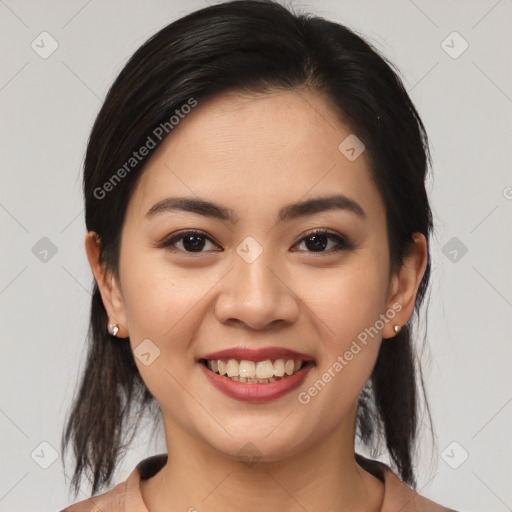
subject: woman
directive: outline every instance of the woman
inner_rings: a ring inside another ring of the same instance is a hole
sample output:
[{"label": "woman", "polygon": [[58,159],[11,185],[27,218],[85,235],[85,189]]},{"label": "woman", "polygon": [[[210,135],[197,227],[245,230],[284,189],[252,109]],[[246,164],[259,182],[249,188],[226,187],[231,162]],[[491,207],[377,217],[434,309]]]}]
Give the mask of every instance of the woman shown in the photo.
[{"label": "woman", "polygon": [[[136,426],[147,406],[162,418],[168,452],[143,460],[124,482],[98,496],[67,507],[65,511],[300,510],[448,511],[417,493],[412,455],[417,432],[417,394],[411,321],[422,305],[430,274],[429,238],[433,222],[424,183],[429,161],[428,140],[419,115],[391,66],[366,42],[342,25],[307,15],[296,15],[274,2],[239,0],[196,11],[162,29],[134,54],[111,88],[92,131],[85,161],[86,251],[95,278],[88,362],[63,437],[63,450],[71,442],[77,460],[72,483],[77,493],[84,470],[93,473],[92,495],[110,483],[117,462],[129,444],[124,435],[126,423]],[[373,451],[384,441],[392,466],[356,454],[355,437]]]}]

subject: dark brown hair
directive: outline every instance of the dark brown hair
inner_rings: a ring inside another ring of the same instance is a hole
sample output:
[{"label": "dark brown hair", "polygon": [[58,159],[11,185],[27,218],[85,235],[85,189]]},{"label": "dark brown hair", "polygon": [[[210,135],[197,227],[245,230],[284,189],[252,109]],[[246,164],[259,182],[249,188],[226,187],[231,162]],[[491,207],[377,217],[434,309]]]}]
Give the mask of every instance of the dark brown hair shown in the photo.
[{"label": "dark brown hair", "polygon": [[[106,270],[117,277],[121,230],[130,197],[148,159],[164,138],[158,141],[145,158],[114,183],[110,180],[152,135],[192,98],[199,102],[228,91],[264,92],[307,88],[324,95],[351,129],[365,144],[373,178],[383,198],[386,209],[391,271],[398,270],[411,245],[411,234],[418,232],[429,238],[432,228],[432,216],[425,188],[425,181],[430,162],[427,136],[421,120],[398,75],[391,64],[360,36],[344,26],[309,14],[296,14],[274,1],[244,0],[219,4],[196,11],[166,26],[141,46],[129,60],[111,87],[94,124],[86,152],[83,182],[87,231],[96,231],[100,241],[100,260]],[[111,337],[107,331],[107,316],[98,288],[94,282],[90,319],[88,356],[62,437],[62,458],[68,444],[72,445],[76,462],[72,482],[77,496],[83,471],[92,473],[92,494],[109,485],[116,466],[129,446],[144,411],[149,408],[157,416],[160,408],[140,377],[129,343]],[[374,370],[359,399],[357,431],[359,437],[376,455],[383,439],[398,474],[414,487],[413,454],[418,422],[417,370],[410,321],[393,340],[383,340]],[[430,276],[430,256],[416,297],[415,310],[416,315],[425,296]]]}]

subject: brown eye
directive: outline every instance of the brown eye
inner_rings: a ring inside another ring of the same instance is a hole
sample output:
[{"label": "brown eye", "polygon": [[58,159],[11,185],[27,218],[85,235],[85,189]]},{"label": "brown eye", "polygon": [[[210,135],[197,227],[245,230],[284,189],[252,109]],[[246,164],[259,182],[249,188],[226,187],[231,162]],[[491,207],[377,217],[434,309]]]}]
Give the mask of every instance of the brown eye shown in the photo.
[{"label": "brown eye", "polygon": [[216,247],[212,240],[203,233],[196,231],[187,231],[176,234],[166,239],[159,244],[159,247],[163,248],[167,248],[170,250],[177,250],[188,253],[195,253],[208,252],[203,250],[208,243],[210,243]]},{"label": "brown eye", "polygon": [[330,253],[352,248],[352,246],[345,237],[326,231],[318,230],[302,238],[300,245],[304,244],[308,252]]},{"label": "brown eye", "polygon": [[199,235],[191,234],[192,235],[187,235],[181,238],[184,249],[191,252],[201,252],[205,245],[205,238]]}]

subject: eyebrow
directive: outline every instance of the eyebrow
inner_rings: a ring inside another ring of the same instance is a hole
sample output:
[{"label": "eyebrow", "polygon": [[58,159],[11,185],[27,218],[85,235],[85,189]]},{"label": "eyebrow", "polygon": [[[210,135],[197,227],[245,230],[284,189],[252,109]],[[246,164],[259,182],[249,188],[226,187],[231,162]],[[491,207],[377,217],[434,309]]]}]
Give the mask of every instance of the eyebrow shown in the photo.
[{"label": "eyebrow", "polygon": [[[278,217],[278,221],[289,221],[298,218],[326,211],[339,210],[343,210],[354,214],[363,220],[366,220],[366,215],[362,207],[354,200],[344,195],[332,195],[330,196],[320,197],[286,205],[279,212]],[[151,207],[145,215],[146,218],[151,218],[158,214],[178,211],[189,212],[230,222],[234,224],[238,222],[238,218],[233,210],[203,199],[190,197],[171,197],[162,200]]]}]

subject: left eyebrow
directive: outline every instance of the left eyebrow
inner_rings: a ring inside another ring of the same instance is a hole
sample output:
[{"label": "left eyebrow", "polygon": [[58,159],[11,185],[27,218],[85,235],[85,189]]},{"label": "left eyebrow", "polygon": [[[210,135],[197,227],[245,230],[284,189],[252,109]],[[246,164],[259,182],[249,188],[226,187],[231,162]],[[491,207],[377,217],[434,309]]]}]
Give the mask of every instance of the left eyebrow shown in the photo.
[{"label": "left eyebrow", "polygon": [[286,206],[281,209],[278,216],[279,221],[291,220],[296,218],[331,210],[344,210],[352,213],[364,220],[366,219],[366,214],[362,207],[354,200],[344,195],[334,195],[310,199],[305,201],[292,204]]},{"label": "left eyebrow", "polygon": [[[334,195],[310,199],[300,202],[290,204],[285,206],[279,211],[278,218],[280,222],[293,220],[297,218],[316,214],[324,211],[335,210],[344,210],[352,213],[364,220],[366,219],[366,214],[361,206],[355,200],[343,195]],[[145,216],[149,218],[161,213],[176,211],[184,211],[235,223],[238,222],[238,217],[235,215],[234,210],[203,199],[192,197],[171,197],[160,201],[151,207]]]}]

